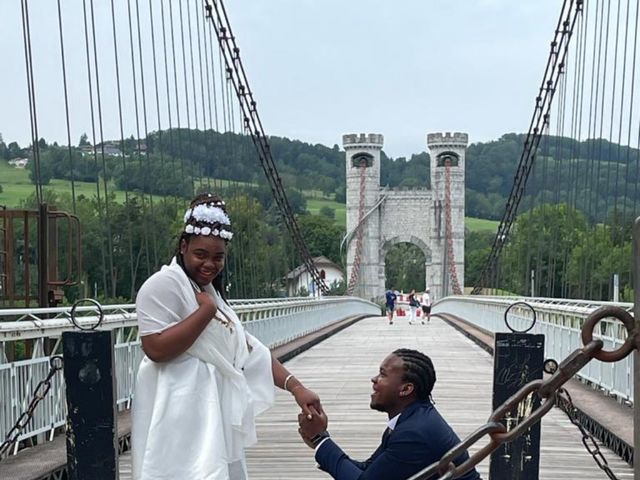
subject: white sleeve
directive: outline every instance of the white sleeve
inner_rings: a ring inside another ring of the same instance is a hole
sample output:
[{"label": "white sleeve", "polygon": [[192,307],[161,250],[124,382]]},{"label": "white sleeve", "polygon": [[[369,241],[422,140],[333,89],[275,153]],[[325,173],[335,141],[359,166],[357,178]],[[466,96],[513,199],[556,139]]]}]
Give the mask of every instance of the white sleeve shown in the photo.
[{"label": "white sleeve", "polygon": [[188,316],[185,303],[181,296],[183,291],[178,281],[162,271],[151,276],[142,286],[136,298],[136,307],[139,335],[143,336],[162,332]]},{"label": "white sleeve", "polygon": [[247,361],[244,366],[243,372],[252,395],[252,399],[254,403],[254,409],[256,414],[262,413],[273,405],[275,397],[275,389],[272,370],[272,359],[270,350],[256,338],[245,331],[246,338],[248,343],[252,348]]}]

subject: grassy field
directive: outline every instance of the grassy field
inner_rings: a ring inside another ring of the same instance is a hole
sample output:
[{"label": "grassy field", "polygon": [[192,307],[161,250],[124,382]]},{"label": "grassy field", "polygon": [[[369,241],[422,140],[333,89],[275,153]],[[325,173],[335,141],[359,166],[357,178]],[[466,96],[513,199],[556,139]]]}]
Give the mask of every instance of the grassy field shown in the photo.
[{"label": "grassy field", "polygon": [[489,231],[496,232],[500,222],[499,221],[483,219],[469,217],[465,217],[465,227],[473,232],[484,231]]},{"label": "grassy field", "polygon": [[307,209],[311,214],[316,215],[320,213],[321,208],[328,207],[335,210],[335,222],[337,225],[346,226],[346,208],[345,204],[338,203],[332,200],[326,199],[311,198],[307,198]]},{"label": "grassy field", "polygon": [[[0,204],[12,208],[19,207],[20,203],[25,200],[36,191],[29,178],[28,170],[14,168],[4,161],[0,161],[0,184],[3,190],[0,194]],[[304,192],[307,199],[307,208],[311,214],[318,215],[322,207],[328,207],[335,210],[335,223],[342,226],[346,226],[346,209],[345,205],[326,198],[319,198],[320,193],[316,191]],[[471,231],[496,231],[499,224],[497,221],[466,217],[464,226]],[[81,194],[91,198],[96,194],[96,183],[84,182],[75,182],[76,197]],[[53,189],[57,191],[71,193],[71,181],[54,179],[43,189]],[[114,185],[109,185],[110,191],[115,193],[118,201],[124,201],[125,192],[116,189]],[[218,180],[214,183],[212,179],[211,184],[228,186],[228,182]],[[200,181],[196,181],[196,188],[200,185]]]}]

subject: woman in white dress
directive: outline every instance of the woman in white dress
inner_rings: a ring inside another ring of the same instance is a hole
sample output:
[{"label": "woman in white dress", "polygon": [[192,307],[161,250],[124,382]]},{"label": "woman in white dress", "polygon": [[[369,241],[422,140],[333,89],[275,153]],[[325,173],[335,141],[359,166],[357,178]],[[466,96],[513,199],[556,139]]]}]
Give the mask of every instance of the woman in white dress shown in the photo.
[{"label": "woman in white dress", "polygon": [[145,356],[139,367],[132,411],[132,447],[133,479],[141,480],[247,480],[244,449],[256,442],[255,417],[273,404],[274,385],[290,391],[306,416],[317,415],[322,409],[318,396],[287,371],[258,340],[245,331],[237,316],[224,298],[220,273],[224,269],[226,245],[233,235],[224,202],[216,196],[205,194],[196,197],[185,214],[185,224],[176,257],[144,283],[138,294],[136,304],[139,332]]}]

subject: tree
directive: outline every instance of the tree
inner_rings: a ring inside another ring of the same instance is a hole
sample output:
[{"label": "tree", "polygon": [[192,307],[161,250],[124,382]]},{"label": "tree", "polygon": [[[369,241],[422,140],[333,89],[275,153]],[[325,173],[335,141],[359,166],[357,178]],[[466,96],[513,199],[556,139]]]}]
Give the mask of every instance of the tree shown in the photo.
[{"label": "tree", "polygon": [[85,146],[89,146],[92,144],[88,141],[88,137],[86,133],[83,133],[80,137],[78,145],[80,147]]},{"label": "tree", "polygon": [[511,238],[501,260],[501,287],[520,294],[530,294],[530,271],[535,270],[536,296],[563,298],[563,289],[568,282],[567,274],[568,262],[575,245],[580,245],[584,239],[587,231],[587,222],[584,214],[564,204],[553,205],[545,204],[520,215],[512,228]]},{"label": "tree", "polygon": [[322,216],[326,217],[330,219],[335,220],[335,209],[331,208],[327,206],[323,206],[318,213]]},{"label": "tree", "polygon": [[302,236],[312,257],[324,255],[336,264],[341,264],[340,251],[340,243],[345,233],[343,228],[335,225],[334,220],[325,216],[306,215],[298,217],[298,222]]},{"label": "tree", "polygon": [[426,281],[425,276],[425,256],[421,250],[415,245],[407,243],[400,243],[393,246],[387,253],[385,260],[385,286],[388,288],[393,288],[407,292],[413,289],[420,291],[424,290]]}]

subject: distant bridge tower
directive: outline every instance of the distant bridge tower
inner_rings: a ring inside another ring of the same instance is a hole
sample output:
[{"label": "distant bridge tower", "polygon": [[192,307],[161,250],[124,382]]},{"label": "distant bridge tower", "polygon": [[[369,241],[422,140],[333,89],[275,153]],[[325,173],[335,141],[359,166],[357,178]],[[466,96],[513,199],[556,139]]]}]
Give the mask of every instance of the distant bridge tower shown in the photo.
[{"label": "distant bridge tower", "polygon": [[[363,298],[373,298],[381,294],[379,283],[379,267],[381,260],[384,266],[384,259],[379,259],[380,227],[380,215],[372,210],[379,200],[380,182],[380,155],[383,145],[383,135],[377,134],[343,135],[343,144],[346,154],[346,208],[347,234],[351,233],[347,246],[347,277],[350,293]],[[357,231],[359,223],[362,230]]]},{"label": "distant bridge tower", "polygon": [[[468,134],[456,132],[452,134],[431,133],[427,135],[427,144],[430,155],[430,169],[431,181],[434,197],[432,208],[435,228],[430,232],[430,242],[433,253],[433,261],[432,278],[427,277],[427,284],[436,286],[443,296],[454,294],[456,286],[452,280],[452,271],[457,277],[457,283],[460,288],[464,288],[464,245],[465,193],[465,154],[468,143]],[[447,203],[450,199],[450,232],[447,228]],[[447,255],[447,242],[450,242],[451,253],[454,260],[452,265],[450,261],[451,255]],[[449,182],[449,190],[451,195],[447,196],[447,182]]]},{"label": "distant bridge tower", "polygon": [[343,145],[346,155],[346,202],[347,234],[342,245],[346,246],[348,290],[351,294],[369,299],[380,297],[385,291],[385,258],[390,248],[399,243],[410,243],[417,246],[425,256],[425,281],[436,299],[454,293],[456,286],[464,286],[464,210],[465,154],[468,138],[464,133],[437,133],[427,135],[427,144],[431,157],[431,188],[399,189],[380,188],[380,155],[383,145],[383,136],[379,134],[349,134],[343,136]]}]

